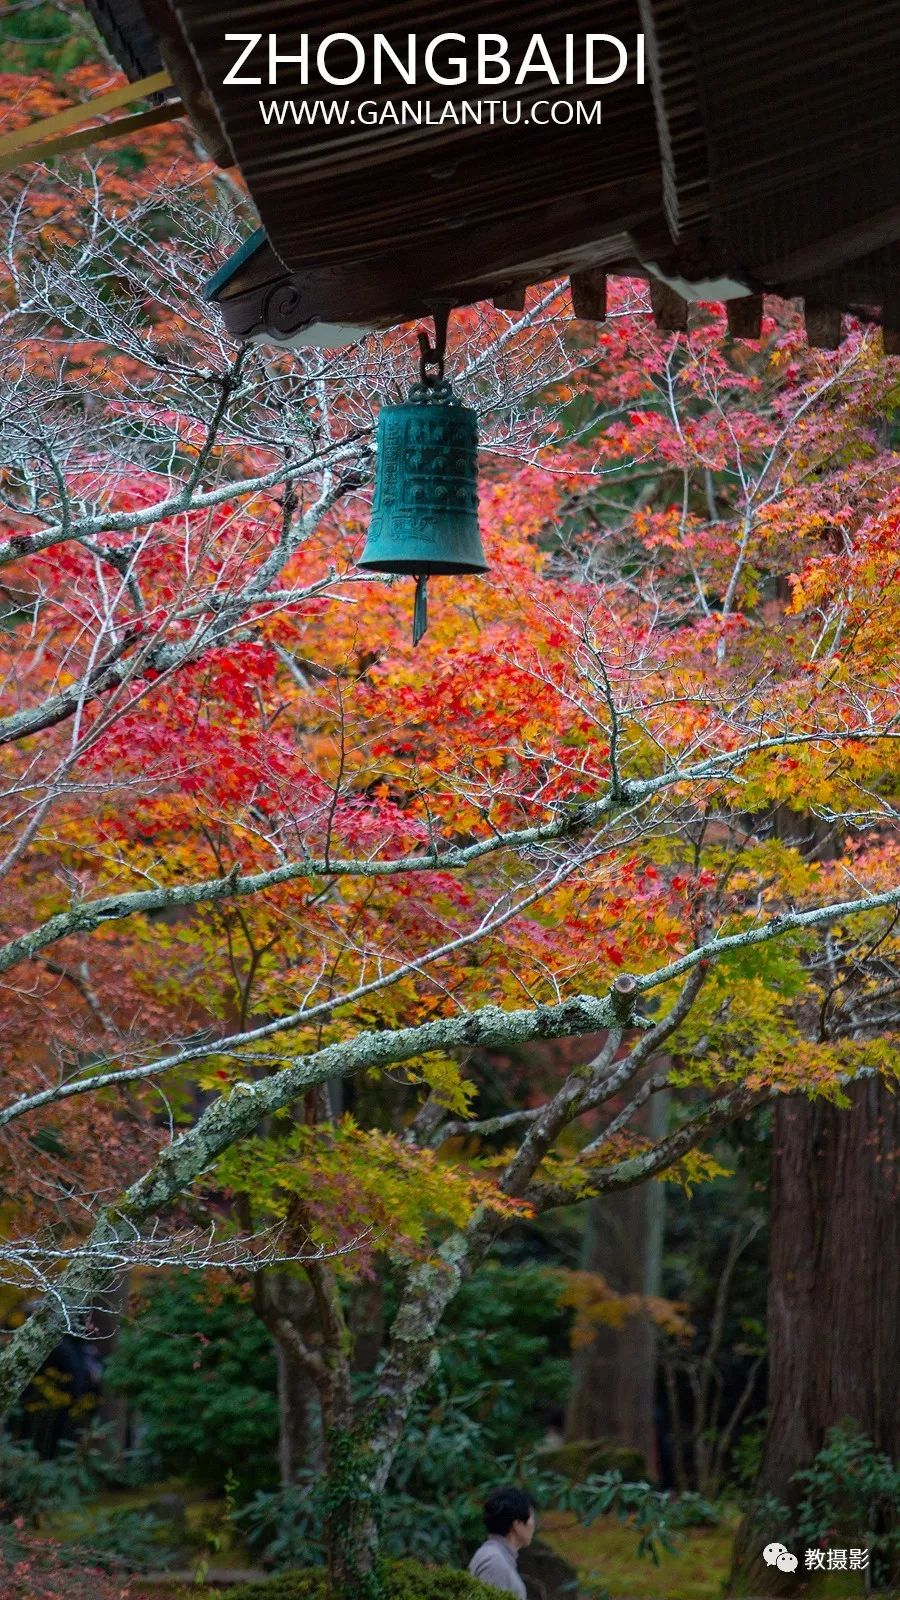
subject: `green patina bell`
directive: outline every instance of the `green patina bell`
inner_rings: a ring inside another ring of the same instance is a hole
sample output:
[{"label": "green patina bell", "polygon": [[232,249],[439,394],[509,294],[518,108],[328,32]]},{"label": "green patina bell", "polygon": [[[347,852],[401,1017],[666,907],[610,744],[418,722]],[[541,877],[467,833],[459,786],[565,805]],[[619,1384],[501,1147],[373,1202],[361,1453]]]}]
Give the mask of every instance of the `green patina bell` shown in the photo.
[{"label": "green patina bell", "polygon": [[[428,576],[479,573],[487,570],[478,527],[477,502],[477,424],[475,412],[457,401],[443,375],[443,351],[436,355],[422,335],[422,381],[413,387],[406,403],[383,406],[378,421],[374,505],[366,546],[359,565],[366,570],[413,576],[417,578],[413,638],[416,644],[427,626],[426,585]],[[434,380],[426,374],[428,365],[437,365],[440,375]]]}]

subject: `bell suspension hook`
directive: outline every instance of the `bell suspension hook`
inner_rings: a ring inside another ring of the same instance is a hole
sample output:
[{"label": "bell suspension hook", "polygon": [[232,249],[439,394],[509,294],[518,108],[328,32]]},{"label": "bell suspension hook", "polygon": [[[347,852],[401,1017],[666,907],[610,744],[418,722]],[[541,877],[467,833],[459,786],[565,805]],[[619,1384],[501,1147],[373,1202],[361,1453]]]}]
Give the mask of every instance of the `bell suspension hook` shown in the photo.
[{"label": "bell suspension hook", "polygon": [[[421,384],[427,388],[434,388],[444,380],[446,346],[449,317],[452,306],[450,302],[436,302],[432,310],[432,316],[434,324],[434,344],[431,343],[425,330],[419,330],[417,335],[420,352],[419,374]],[[433,376],[429,369],[434,369]]]}]

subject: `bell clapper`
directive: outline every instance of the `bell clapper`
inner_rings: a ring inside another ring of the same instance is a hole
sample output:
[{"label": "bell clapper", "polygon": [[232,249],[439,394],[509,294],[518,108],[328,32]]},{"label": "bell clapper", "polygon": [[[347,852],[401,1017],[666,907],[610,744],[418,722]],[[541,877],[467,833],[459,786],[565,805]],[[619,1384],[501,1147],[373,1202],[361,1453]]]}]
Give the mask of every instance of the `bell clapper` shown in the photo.
[{"label": "bell clapper", "polygon": [[[430,343],[426,330],[419,330],[417,335],[420,352],[419,381],[423,389],[434,389],[445,382],[445,356],[450,307],[446,302],[436,305],[433,313],[434,331],[434,344]],[[412,640],[416,647],[427,630],[427,574],[421,571],[416,578]],[[434,368],[434,376],[430,373],[429,368]]]},{"label": "bell clapper", "polygon": [[416,583],[413,620],[413,644],[417,645],[427,629],[427,575],[421,573],[417,578]]}]

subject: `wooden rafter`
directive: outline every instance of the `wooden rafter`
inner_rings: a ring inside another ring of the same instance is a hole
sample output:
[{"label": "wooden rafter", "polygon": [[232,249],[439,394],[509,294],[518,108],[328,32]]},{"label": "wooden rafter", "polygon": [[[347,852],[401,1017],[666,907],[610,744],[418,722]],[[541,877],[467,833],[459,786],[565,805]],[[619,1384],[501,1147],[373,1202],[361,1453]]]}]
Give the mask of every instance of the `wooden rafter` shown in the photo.
[{"label": "wooden rafter", "polygon": [[27,162],[40,160],[67,150],[78,149],[176,118],[185,114],[181,100],[173,100],[141,112],[85,128],[79,128],[78,124],[134,103],[171,87],[172,81],[168,72],[163,71],[94,97],[89,101],[70,106],[59,112],[0,137],[0,174],[11,171]]}]

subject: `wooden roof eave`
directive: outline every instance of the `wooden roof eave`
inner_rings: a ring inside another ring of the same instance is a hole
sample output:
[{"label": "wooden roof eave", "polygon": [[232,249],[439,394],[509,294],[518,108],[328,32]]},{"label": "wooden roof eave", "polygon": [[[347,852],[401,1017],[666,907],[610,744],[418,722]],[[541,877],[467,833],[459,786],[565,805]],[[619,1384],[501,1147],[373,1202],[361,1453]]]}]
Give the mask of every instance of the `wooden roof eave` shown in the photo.
[{"label": "wooden roof eave", "polygon": [[[565,0],[548,23],[542,0],[521,0],[498,13],[486,0],[466,0],[465,27],[605,29],[618,34],[645,32],[651,94],[621,85],[603,93],[604,135],[600,144],[547,130],[538,139],[435,130],[405,131],[396,142],[357,127],[321,133],[290,125],[261,139],[257,89],[222,89],[232,50],[223,40],[233,14],[213,0],[88,0],[128,72],[151,65],[146,22],[171,56],[173,80],[201,137],[223,163],[237,159],[270,241],[221,276],[213,295],[233,333],[292,341],[323,322],[353,328],[389,325],[421,314],[437,292],[460,300],[519,294],[522,285],[569,272],[644,265],[669,292],[668,316],[679,326],[685,291],[721,281],[754,302],[765,291],[806,298],[815,339],[831,339],[843,308],[883,318],[888,346],[900,325],[900,111],[895,69],[900,43],[900,9],[894,0],[860,0],[849,33],[841,0],[761,0],[743,9],[723,0]],[[438,19],[430,0],[358,0],[354,28],[432,29]],[[241,0],[241,28],[289,32],[287,0]],[[318,8],[292,8],[291,21],[317,37],[337,25],[338,0],[322,0]],[[277,95],[304,94],[287,69]],[[756,309],[746,302],[734,326],[755,326]]]},{"label": "wooden roof eave", "polygon": [[530,285],[612,265],[621,272],[640,265],[634,236],[658,221],[659,192],[654,178],[632,186],[629,206],[620,190],[609,196],[606,220],[597,222],[595,236],[585,238],[579,198],[562,195],[520,217],[512,231],[504,219],[481,228],[475,237],[467,231],[432,243],[426,240],[370,257],[365,261],[286,271],[260,228],[204,286],[204,297],[218,304],[229,332],[243,339],[267,338],[294,345],[305,328],[348,326],[351,337],[365,329],[384,328],[429,314],[432,298],[445,297],[462,306],[500,297]]}]

